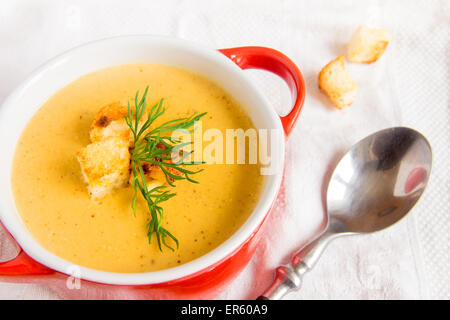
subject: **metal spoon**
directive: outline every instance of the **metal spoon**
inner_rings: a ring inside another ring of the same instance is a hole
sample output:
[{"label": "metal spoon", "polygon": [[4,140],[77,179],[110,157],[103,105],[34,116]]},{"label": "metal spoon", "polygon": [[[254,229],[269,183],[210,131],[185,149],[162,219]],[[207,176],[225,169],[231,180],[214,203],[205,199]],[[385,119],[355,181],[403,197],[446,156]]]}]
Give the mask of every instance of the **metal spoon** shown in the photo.
[{"label": "metal spoon", "polygon": [[301,284],[303,275],[312,269],[331,240],[343,236],[370,233],[384,229],[394,224],[406,215],[415,204],[423,192],[425,188],[430,175],[432,160],[432,153],[430,145],[424,136],[414,130],[403,127],[395,127],[377,132],[360,141],[349,150],[340,161],[334,171],[330,180],[327,191],[328,226],[323,233],[294,256],[289,265],[284,265],[277,268],[274,283],[257,299],[262,300],[275,300],[280,299],[288,293],[299,289]]}]

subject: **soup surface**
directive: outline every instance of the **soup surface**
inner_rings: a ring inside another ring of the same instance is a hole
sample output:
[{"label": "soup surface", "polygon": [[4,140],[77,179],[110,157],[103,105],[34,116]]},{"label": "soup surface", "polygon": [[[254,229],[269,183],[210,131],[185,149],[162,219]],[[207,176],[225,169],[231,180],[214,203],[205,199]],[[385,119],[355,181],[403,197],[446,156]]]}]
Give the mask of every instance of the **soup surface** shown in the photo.
[{"label": "soup surface", "polygon": [[174,251],[164,247],[161,253],[154,237],[149,244],[146,226],[149,220],[148,209],[139,194],[136,217],[132,212],[131,203],[133,192],[131,187],[121,188],[98,200],[90,200],[76,157],[77,151],[89,144],[89,128],[98,109],[115,101],[120,101],[125,104],[134,97],[138,89],[141,93],[149,84],[148,107],[163,99],[166,112],[163,117],[164,121],[207,111],[202,121],[203,131],[209,128],[217,128],[224,132],[228,128],[252,128],[253,124],[237,103],[222,89],[206,78],[176,67],[148,64],[133,64],[109,68],[86,75],[63,88],[48,100],[33,117],[25,129],[18,143],[13,164],[12,185],[17,207],[28,229],[43,246],[55,254],[74,263],[95,269],[114,272],[148,272],[177,266],[201,256],[215,248],[228,238],[245,222],[257,203],[263,184],[259,165],[241,164],[206,164],[199,166],[205,169],[194,177],[200,184],[194,184],[185,180],[176,182],[176,196],[163,203],[164,213],[163,225],[178,239],[180,246]]}]

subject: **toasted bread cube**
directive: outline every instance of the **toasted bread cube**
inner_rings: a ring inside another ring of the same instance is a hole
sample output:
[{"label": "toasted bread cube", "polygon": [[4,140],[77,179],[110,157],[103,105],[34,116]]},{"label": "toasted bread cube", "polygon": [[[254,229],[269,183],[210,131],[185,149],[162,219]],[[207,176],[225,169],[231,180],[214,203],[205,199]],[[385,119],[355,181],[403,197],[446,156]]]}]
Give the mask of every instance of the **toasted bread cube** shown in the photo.
[{"label": "toasted bread cube", "polygon": [[77,154],[77,158],[80,164],[83,176],[88,185],[88,191],[91,198],[96,199],[103,197],[116,188],[127,186],[130,173],[130,154],[128,141],[120,137],[109,137],[100,141],[89,144]]},{"label": "toasted bread cube", "polygon": [[356,96],[357,90],[357,84],[352,79],[349,73],[345,67],[344,60],[345,60],[344,55],[340,55],[334,60],[327,64],[321,71],[319,75],[319,80],[318,80],[320,89],[328,96],[337,108],[341,109],[352,104]]},{"label": "toasted bread cube", "polygon": [[[147,162],[142,162],[142,170],[144,174],[147,185],[149,189],[159,186],[168,185],[167,179],[165,174],[161,168],[161,167],[156,164]],[[170,174],[177,176],[181,175],[180,171],[170,167],[164,167]],[[157,149],[166,150],[166,147],[161,143],[157,145]],[[169,181],[174,183],[175,179],[169,176]],[[157,161],[166,162],[168,160],[162,160],[156,158]],[[132,173],[130,179],[130,183],[134,178]],[[162,155],[165,157],[168,155],[164,154]],[[137,178],[140,180],[140,177]]]},{"label": "toasted bread cube", "polygon": [[90,128],[90,137],[92,142],[97,142],[109,137],[121,137],[131,143],[132,139],[132,133],[125,120],[125,118],[128,114],[128,108],[124,106],[117,102],[110,104],[103,107],[98,111]]},{"label": "toasted bread cube", "polygon": [[385,51],[388,45],[390,39],[387,30],[383,29],[372,29],[365,26],[360,26],[355,32],[352,37],[347,47],[347,57],[350,62],[365,63],[371,63],[377,61]]},{"label": "toasted bread cube", "polygon": [[[167,185],[167,182],[165,178],[164,174],[160,168],[156,165],[148,163],[143,163],[142,166],[146,184],[148,189],[149,190],[150,190],[156,187]],[[133,183],[134,178],[134,174],[132,173],[131,172],[129,182],[131,186]],[[138,170],[138,174],[137,178],[141,183],[142,179]]]},{"label": "toasted bread cube", "polygon": [[[128,140],[130,145],[132,145],[133,139],[132,133],[125,119],[128,115],[128,107],[117,102],[110,104],[103,107],[98,111],[90,128],[90,138],[93,143],[109,137],[121,137],[126,140]],[[148,110],[145,110],[139,122],[139,129],[147,119],[148,115]],[[132,107],[132,115],[134,118],[135,107]]]}]

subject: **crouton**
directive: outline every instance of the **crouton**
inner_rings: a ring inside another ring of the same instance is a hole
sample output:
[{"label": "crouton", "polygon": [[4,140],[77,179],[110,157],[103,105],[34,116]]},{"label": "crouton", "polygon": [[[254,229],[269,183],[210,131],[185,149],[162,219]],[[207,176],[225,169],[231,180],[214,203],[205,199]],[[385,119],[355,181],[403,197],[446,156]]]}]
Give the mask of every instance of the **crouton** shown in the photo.
[{"label": "crouton", "polygon": [[105,138],[112,137],[121,137],[131,143],[132,139],[131,131],[126,122],[125,118],[128,114],[128,108],[124,106],[117,102],[110,104],[103,107],[98,111],[90,128],[90,138],[92,142],[96,142],[100,141]]},{"label": "crouton", "polygon": [[355,32],[352,37],[347,47],[347,57],[350,62],[365,63],[371,63],[377,61],[385,51],[388,45],[390,39],[387,30],[383,29],[372,29],[365,26],[360,26]]},{"label": "crouton", "polygon": [[[167,185],[167,182],[163,172],[162,171],[157,165],[149,163],[143,163],[142,166],[143,171],[145,179],[145,180],[148,190],[150,190],[156,187]],[[129,183],[133,184],[134,175],[131,172]],[[140,182],[142,180],[139,174],[137,178]]]},{"label": "crouton", "polygon": [[85,180],[88,185],[88,190],[89,194],[92,199],[97,199],[106,195],[116,188],[127,186],[130,173],[130,163],[129,142],[122,137],[107,137],[100,141],[94,142],[88,145],[77,154],[77,159],[80,164],[82,173]]},{"label": "crouton", "polygon": [[334,60],[327,64],[320,72],[318,80],[320,89],[328,96],[337,108],[341,109],[352,104],[356,96],[357,90],[357,84],[352,79],[349,73],[345,67],[344,60],[345,60],[344,55],[340,55]]},{"label": "crouton", "polygon": [[[129,145],[132,145],[133,139],[132,133],[124,118],[128,115],[128,107],[116,102],[115,102],[108,105],[104,106],[98,111],[90,128],[90,138],[92,142],[97,142],[108,137],[121,137],[129,142]],[[146,109],[140,120],[139,127],[147,120],[148,114]],[[134,118],[135,108],[133,105],[132,109],[133,115]]]},{"label": "crouton", "polygon": [[[147,162],[143,162],[142,167],[146,182],[149,189],[159,186],[168,185],[166,176],[161,167],[156,164]],[[179,176],[182,174],[177,170],[170,167],[165,167],[166,171],[175,176]],[[158,149],[165,150],[167,149],[161,142],[157,146]],[[166,162],[170,162],[172,161],[163,160],[155,158],[156,161]],[[169,181],[174,183],[175,179],[174,178],[169,176]],[[132,174],[130,178],[130,183],[133,178]],[[164,154],[162,155],[165,157],[168,155]]]}]

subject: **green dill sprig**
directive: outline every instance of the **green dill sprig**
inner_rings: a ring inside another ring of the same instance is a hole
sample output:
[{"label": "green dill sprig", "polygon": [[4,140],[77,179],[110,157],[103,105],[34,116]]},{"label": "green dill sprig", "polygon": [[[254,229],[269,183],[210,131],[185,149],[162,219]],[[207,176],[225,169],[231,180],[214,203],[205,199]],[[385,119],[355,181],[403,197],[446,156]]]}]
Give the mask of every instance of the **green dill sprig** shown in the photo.
[{"label": "green dill sprig", "polygon": [[[163,99],[150,108],[146,121],[141,124],[147,107],[146,100],[149,87],[147,86],[140,101],[138,90],[135,97],[135,113],[128,102],[128,114],[125,119],[133,135],[134,146],[131,152],[131,166],[133,175],[132,184],[134,191],[131,207],[136,216],[136,204],[138,189],[146,202],[150,215],[150,221],[147,226],[147,233],[150,244],[154,234],[159,248],[162,252],[162,245],[174,250],[166,241],[167,237],[171,238],[178,248],[180,243],[169,231],[162,226],[164,212],[160,204],[177,195],[164,186],[160,186],[149,189],[146,182],[143,163],[149,163],[158,166],[165,175],[166,180],[169,185],[175,187],[173,181],[185,179],[194,183],[199,183],[190,176],[203,170],[187,170],[183,165],[194,165],[200,163],[183,161],[194,151],[185,152],[180,149],[192,142],[181,142],[181,140],[167,135],[169,133],[178,130],[183,130],[191,133],[195,124],[205,113],[193,115],[187,118],[181,118],[168,121],[154,128],[150,128],[155,120],[162,116],[166,109],[162,107]],[[177,161],[173,162],[174,154],[178,157]]]}]

